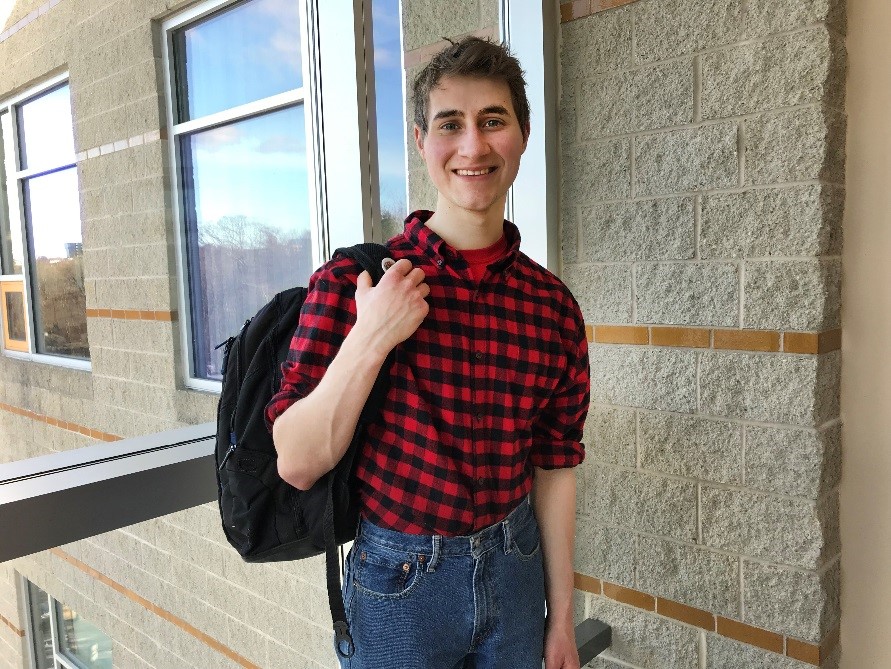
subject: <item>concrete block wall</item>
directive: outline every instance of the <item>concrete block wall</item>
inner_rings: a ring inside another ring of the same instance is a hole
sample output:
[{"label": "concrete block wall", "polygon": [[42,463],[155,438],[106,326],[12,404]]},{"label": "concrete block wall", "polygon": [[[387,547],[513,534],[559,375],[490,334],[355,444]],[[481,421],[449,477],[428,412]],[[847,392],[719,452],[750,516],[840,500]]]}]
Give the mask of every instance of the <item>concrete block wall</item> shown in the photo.
[{"label": "concrete block wall", "polygon": [[[192,3],[185,0],[17,0],[0,34],[0,99],[37,85],[54,74],[69,72],[83,232],[91,372],[0,357],[0,461],[10,461],[214,420],[217,395],[183,389],[174,242],[179,227],[172,215],[159,22]],[[319,559],[283,566],[245,566],[224,539],[213,503],[33,556],[0,566],[0,667],[23,667],[22,647],[27,621],[21,616],[16,589],[17,574],[23,575],[99,627],[113,640],[113,662],[118,669],[334,667],[323,563]]]},{"label": "concrete block wall", "polygon": [[577,296],[589,328],[593,401],[586,431],[587,458],[581,469],[576,560],[580,610],[614,625],[614,648],[591,666],[647,669],[715,667],[834,667],[838,662],[840,556],[838,494],[841,461],[839,420],[841,228],[844,199],[844,8],[841,0],[588,0],[561,3],[561,127],[564,278]]}]

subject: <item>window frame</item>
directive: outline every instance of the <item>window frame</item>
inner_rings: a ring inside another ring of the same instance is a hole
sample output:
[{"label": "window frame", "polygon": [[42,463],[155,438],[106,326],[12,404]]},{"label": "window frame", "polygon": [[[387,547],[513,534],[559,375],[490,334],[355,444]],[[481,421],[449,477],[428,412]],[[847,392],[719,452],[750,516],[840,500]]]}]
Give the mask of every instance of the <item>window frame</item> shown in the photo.
[{"label": "window frame", "polygon": [[[28,669],[36,669],[38,665],[35,655],[35,635],[31,613],[32,599],[29,584],[33,585],[47,596],[50,625],[50,638],[52,642],[53,660],[53,669],[86,669],[85,665],[75,659],[67,657],[62,649],[59,631],[58,611],[60,606],[66,605],[25,576],[17,572],[20,591],[23,595],[19,599],[24,609],[22,619],[27,621],[26,630],[26,643],[27,653],[25,658]],[[113,643],[112,639],[106,634],[107,638]]]},{"label": "window frame", "polygon": [[[92,370],[92,360],[37,352],[36,347],[36,307],[33,295],[34,268],[29,240],[30,236],[25,211],[25,200],[23,192],[24,180],[37,175],[49,174],[69,169],[78,170],[78,160],[76,154],[71,156],[71,162],[48,169],[42,168],[20,169],[21,161],[18,120],[16,110],[18,106],[64,85],[68,85],[70,102],[70,75],[67,71],[45,79],[13,96],[0,100],[0,111],[9,114],[10,137],[3,133],[4,152],[9,169],[4,171],[7,184],[7,202],[10,230],[15,226],[21,231],[23,265],[21,274],[0,274],[4,282],[22,281],[25,300],[28,351],[21,351],[3,347],[2,354],[7,357],[85,371]],[[78,199],[80,200],[80,180],[78,174]],[[80,223],[83,231],[83,221],[81,217]]]},{"label": "window frame", "polygon": [[[189,244],[180,149],[177,138],[185,133],[267,113],[302,102],[304,107],[313,266],[321,265],[337,247],[372,239],[369,175],[366,167],[368,151],[367,111],[359,104],[359,92],[364,95],[364,86],[358,87],[359,64],[364,69],[364,56],[359,57],[362,0],[298,0],[301,18],[303,87],[183,123],[174,123],[178,101],[172,33],[209,15],[248,0],[205,0],[163,21],[160,26],[167,126],[170,130],[167,149],[170,169],[170,202],[176,227],[176,260],[180,313],[180,339],[184,385],[189,389],[219,393],[222,382],[200,377],[195,371],[192,338],[192,302],[187,250]],[[348,34],[354,35],[355,51],[343,48]],[[323,80],[338,83],[325,89],[325,105],[321,104]],[[337,161],[326,161],[326,154],[339,156]],[[331,39],[320,40],[321,33],[333,35]],[[325,136],[324,127],[337,129]]]}]

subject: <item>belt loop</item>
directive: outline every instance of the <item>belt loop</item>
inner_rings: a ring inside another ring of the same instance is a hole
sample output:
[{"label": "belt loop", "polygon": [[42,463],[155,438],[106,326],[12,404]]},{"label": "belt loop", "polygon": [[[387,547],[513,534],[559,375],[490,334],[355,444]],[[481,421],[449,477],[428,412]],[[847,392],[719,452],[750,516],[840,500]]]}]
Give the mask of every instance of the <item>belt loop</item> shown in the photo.
[{"label": "belt loop", "polygon": [[427,568],[427,573],[434,573],[440,559],[441,551],[441,541],[442,537],[439,535],[433,535],[432,539],[433,549],[431,559]]},{"label": "belt loop", "polygon": [[503,525],[504,541],[504,554],[510,554],[512,550],[512,539],[510,521],[505,519],[502,524]]}]

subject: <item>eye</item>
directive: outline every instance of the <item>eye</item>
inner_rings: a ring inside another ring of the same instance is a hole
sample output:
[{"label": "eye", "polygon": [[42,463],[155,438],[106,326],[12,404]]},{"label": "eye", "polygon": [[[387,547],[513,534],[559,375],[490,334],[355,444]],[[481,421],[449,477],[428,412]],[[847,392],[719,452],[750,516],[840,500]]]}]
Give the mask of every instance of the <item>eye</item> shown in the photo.
[{"label": "eye", "polygon": [[444,123],[440,126],[440,130],[450,132],[459,129],[458,123],[451,121],[448,122]]},{"label": "eye", "polygon": [[484,127],[491,128],[504,126],[505,124],[503,120],[496,118],[487,119],[484,123]]}]

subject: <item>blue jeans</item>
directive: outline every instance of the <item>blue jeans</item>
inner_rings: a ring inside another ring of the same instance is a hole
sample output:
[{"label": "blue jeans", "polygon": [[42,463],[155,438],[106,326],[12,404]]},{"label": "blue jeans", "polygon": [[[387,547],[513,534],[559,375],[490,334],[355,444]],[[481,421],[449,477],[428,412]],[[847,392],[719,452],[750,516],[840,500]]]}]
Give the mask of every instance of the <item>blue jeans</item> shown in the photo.
[{"label": "blue jeans", "polygon": [[544,574],[539,529],[528,498],[502,521],[473,535],[456,537],[405,534],[377,527],[364,519],[348,556],[343,591],[355,652],[351,659],[340,658],[342,669],[542,669],[545,612]]}]

